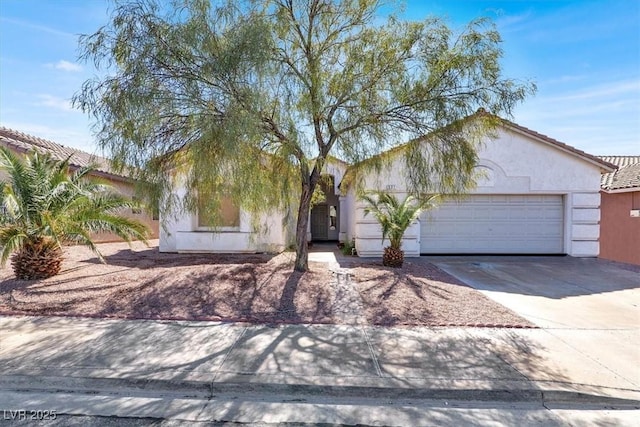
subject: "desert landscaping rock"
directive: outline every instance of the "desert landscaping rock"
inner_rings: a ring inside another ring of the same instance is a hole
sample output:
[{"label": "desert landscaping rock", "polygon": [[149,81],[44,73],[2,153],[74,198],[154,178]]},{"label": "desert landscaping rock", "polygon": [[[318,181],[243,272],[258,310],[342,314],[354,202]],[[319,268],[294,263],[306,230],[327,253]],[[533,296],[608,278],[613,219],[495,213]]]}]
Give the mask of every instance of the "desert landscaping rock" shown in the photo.
[{"label": "desert landscaping rock", "polygon": [[422,262],[418,263],[407,260],[401,270],[374,264],[355,264],[352,269],[353,281],[363,300],[365,314],[370,324],[384,326],[411,325],[485,327],[534,327],[534,325],[503,306],[499,305],[462,282],[431,264]]},{"label": "desert landscaping rock", "polygon": [[9,265],[0,270],[0,314],[19,315],[70,316],[101,318],[246,322],[260,324],[349,324],[496,327],[532,327],[530,323],[429,263],[415,263],[408,261],[403,269],[391,269],[365,259],[340,257],[342,277],[337,277],[334,264],[310,260],[310,271],[303,273],[293,272],[293,253],[269,254],[189,254],[159,253],[156,243],[149,247],[137,242],[131,248],[125,243],[100,244],[99,248],[106,261],[103,265],[86,247],[65,247],[65,259],[61,273],[49,279],[33,281],[16,280]]}]

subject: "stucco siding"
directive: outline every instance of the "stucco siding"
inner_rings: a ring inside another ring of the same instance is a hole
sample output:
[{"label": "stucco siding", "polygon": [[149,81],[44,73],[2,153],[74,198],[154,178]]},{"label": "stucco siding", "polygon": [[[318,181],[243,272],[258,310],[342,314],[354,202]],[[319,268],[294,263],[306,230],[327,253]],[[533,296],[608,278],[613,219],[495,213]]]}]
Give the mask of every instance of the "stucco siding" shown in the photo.
[{"label": "stucco siding", "polygon": [[[599,193],[601,168],[595,163],[530,136],[505,128],[500,128],[492,139],[485,140],[478,150],[478,169],[481,173],[477,187],[469,194],[486,195],[562,195],[564,213],[563,217],[562,252],[573,256],[594,257],[598,255],[600,197]],[[364,205],[357,203],[354,231],[358,253],[362,256],[380,256],[388,242],[381,243],[381,233],[374,220],[363,216]],[[406,189],[404,159],[400,155],[379,173],[372,172],[363,179],[366,190],[383,190],[395,192],[398,197],[404,197]],[[420,251],[420,223],[416,222],[408,231],[402,244],[406,256],[418,256]]]},{"label": "stucco siding", "polygon": [[328,159],[324,167],[322,174],[325,175],[330,175],[334,177],[334,190],[335,194],[339,194],[339,186],[342,181],[348,165],[342,162],[332,159]]},{"label": "stucco siding", "polygon": [[640,209],[640,191],[633,192],[609,193],[602,192],[602,209],[600,249],[600,258],[640,265],[640,217],[632,217],[629,212],[633,209]]},{"label": "stucco siding", "polygon": [[[493,213],[488,219],[503,224],[502,218],[509,218],[511,227],[534,225],[535,206],[492,202],[496,200],[516,201],[520,199],[554,201],[553,253],[564,253],[574,256],[597,256],[599,251],[600,225],[600,172],[609,168],[593,157],[539,135],[513,126],[504,126],[478,147],[478,170],[481,174],[477,186],[471,193],[476,201],[487,198],[492,201],[490,207]],[[282,250],[292,242],[295,223],[291,215],[288,224],[282,224],[285,214],[275,211],[255,217],[243,211],[238,229],[217,231],[197,228],[197,215],[188,213],[172,214],[162,220],[160,250],[164,252],[249,252]],[[364,173],[341,193],[339,188],[349,165],[334,159],[328,160],[322,173],[334,177],[336,197],[326,204],[339,206],[338,219],[339,233],[335,233],[341,241],[355,239],[359,256],[380,256],[389,242],[381,240],[381,228],[373,217],[364,215],[365,204],[357,199],[355,185],[361,184],[363,190],[381,190],[391,192],[401,199],[406,196],[407,171],[400,150],[387,154],[395,157],[381,170]],[[406,231],[402,246],[406,256],[420,256],[422,232],[426,225],[417,220]],[[530,227],[530,234],[517,241],[507,235],[501,242],[513,243],[514,248],[525,248],[523,244],[551,234]],[[468,230],[478,236],[478,228],[464,227],[464,239]],[[462,215],[468,226],[475,217]],[[489,244],[491,239],[479,237],[478,241]],[[483,250],[491,249],[490,245],[475,245]],[[261,231],[254,230],[254,224],[262,224]],[[184,189],[180,189],[176,196],[184,197]],[[515,215],[524,209],[529,215]],[[528,250],[541,250],[530,244]],[[471,198],[468,204],[460,209],[470,208]]]},{"label": "stucco siding", "polygon": [[575,207],[572,211],[572,220],[574,224],[583,223],[588,223],[592,224],[600,222],[600,210],[597,208],[579,208]]},{"label": "stucco siding", "polygon": [[599,252],[599,242],[591,239],[589,240],[573,240],[571,244],[571,249],[569,255],[576,257],[595,257]]},{"label": "stucco siding", "polygon": [[[159,221],[153,219],[153,217],[146,209],[139,212],[135,212],[130,209],[126,209],[119,213],[126,218],[138,220],[147,226],[150,232],[149,239],[159,239]],[[135,192],[132,183],[114,180],[105,179],[103,176],[99,179],[105,182],[111,186],[120,193],[128,197],[133,197]],[[110,233],[101,233],[93,235],[96,242],[113,242],[122,240],[117,235]]]},{"label": "stucco siding", "polygon": [[600,205],[600,193],[598,192],[582,193],[578,192],[573,194],[572,201],[573,199],[573,208],[598,208]]},{"label": "stucco siding", "polygon": [[350,191],[345,195],[341,197],[344,201],[346,219],[344,231],[341,227],[341,233],[344,232],[344,240],[351,241],[355,237],[356,217],[356,200],[354,192]]},{"label": "stucco siding", "polygon": [[600,187],[600,168],[596,165],[588,162],[572,153],[566,152],[547,143],[508,129],[499,129],[496,139],[486,141],[479,153],[480,159],[488,159],[501,167],[506,176],[513,178],[522,177],[529,185],[528,191],[533,191],[550,193],[557,192],[561,189],[571,189],[571,191],[593,191],[598,192]]},{"label": "stucco siding", "polygon": [[[287,234],[284,228],[278,222],[274,216],[261,215],[262,225],[259,230],[254,230],[251,225],[245,223],[241,230],[232,231],[201,230],[192,226],[182,227],[178,226],[188,221],[166,221],[166,229],[161,227],[160,252],[201,252],[224,253],[257,252],[282,252],[290,242],[286,240]],[[243,212],[244,215],[249,216],[249,214]]]},{"label": "stucco siding", "polygon": [[159,252],[177,252],[176,232],[171,230],[176,230],[175,221],[165,218],[161,217],[161,224],[159,232]]},{"label": "stucco siding", "polygon": [[[149,239],[156,239],[160,237],[159,220],[154,220],[151,214],[145,210],[140,213],[134,213],[131,209],[127,209],[120,212],[122,216],[140,221],[146,225],[150,229]],[[109,185],[118,192],[128,197],[133,197],[134,191],[133,184],[125,181],[112,179],[102,176],[97,177],[93,176],[91,177]],[[123,241],[117,235],[110,233],[93,233],[92,238],[94,242],[99,243]],[[5,171],[0,171],[0,180],[5,181],[8,177]],[[21,155],[23,153],[16,153]]]},{"label": "stucco siding", "polygon": [[[197,214],[189,212],[174,212],[161,215],[160,243],[159,248],[160,252],[203,252],[220,253],[279,252],[285,249],[288,244],[290,234],[287,224],[283,224],[284,213],[275,211],[268,213],[255,214],[257,217],[241,209],[239,227],[233,230],[219,229],[205,229],[198,226]],[[186,191],[183,186],[177,188],[175,195],[178,200],[184,198]]]},{"label": "stucco siding", "polygon": [[597,257],[599,253],[600,219],[599,215],[593,212],[599,212],[600,208],[600,196],[599,192],[594,191],[592,192],[577,192],[571,193],[567,200],[568,205],[567,208],[570,212],[570,221],[568,231],[567,254],[577,257]]}]

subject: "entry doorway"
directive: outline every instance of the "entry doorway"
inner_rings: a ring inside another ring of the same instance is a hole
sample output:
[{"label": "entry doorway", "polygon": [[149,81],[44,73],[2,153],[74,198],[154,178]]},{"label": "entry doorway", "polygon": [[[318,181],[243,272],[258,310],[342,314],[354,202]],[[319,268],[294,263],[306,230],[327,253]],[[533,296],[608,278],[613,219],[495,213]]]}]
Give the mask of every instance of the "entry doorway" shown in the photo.
[{"label": "entry doorway", "polygon": [[320,185],[325,197],[323,201],[313,206],[311,210],[310,220],[311,241],[337,241],[339,237],[339,231],[340,227],[339,220],[339,197],[336,195],[334,177],[325,175],[318,185]]},{"label": "entry doorway", "polygon": [[329,240],[328,232],[329,226],[327,221],[328,213],[328,205],[315,205],[311,212],[311,228],[312,240]]}]

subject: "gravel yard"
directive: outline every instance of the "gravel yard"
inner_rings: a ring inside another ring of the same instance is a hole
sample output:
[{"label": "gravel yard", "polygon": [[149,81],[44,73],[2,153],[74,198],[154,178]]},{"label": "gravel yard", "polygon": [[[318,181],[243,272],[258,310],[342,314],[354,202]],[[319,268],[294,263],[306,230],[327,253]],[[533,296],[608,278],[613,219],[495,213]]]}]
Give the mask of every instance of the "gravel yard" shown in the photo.
[{"label": "gravel yard", "polygon": [[532,327],[533,325],[503,306],[496,303],[432,264],[421,261],[406,260],[402,270],[383,267],[382,263],[352,268],[356,287],[363,300],[364,314],[370,324],[389,326],[396,325],[465,326],[490,327]]},{"label": "gravel yard", "polygon": [[[174,254],[158,253],[157,242],[149,248],[137,242],[130,248],[126,243],[110,243],[98,245],[108,264],[103,264],[85,247],[65,247],[65,261],[60,275],[42,281],[21,281],[15,279],[9,264],[0,271],[0,314],[50,315],[122,318],[239,321],[257,323],[342,323],[345,316],[336,314],[336,307],[346,305],[336,299],[336,279],[327,263],[310,262],[311,271],[304,273],[292,272],[294,253],[270,254]],[[350,273],[350,284],[358,292],[350,292],[350,298],[358,299],[357,304],[345,304],[363,312],[357,315],[376,325],[474,326],[493,325],[527,327],[531,324],[430,264],[407,262],[404,269],[396,270],[355,258],[346,258],[345,266]]]}]

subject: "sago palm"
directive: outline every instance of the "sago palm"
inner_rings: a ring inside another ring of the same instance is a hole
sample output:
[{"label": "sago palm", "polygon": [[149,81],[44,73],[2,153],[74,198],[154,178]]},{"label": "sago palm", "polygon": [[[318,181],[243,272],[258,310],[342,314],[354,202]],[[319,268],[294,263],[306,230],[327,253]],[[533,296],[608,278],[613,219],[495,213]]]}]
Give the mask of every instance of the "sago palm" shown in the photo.
[{"label": "sago palm", "polygon": [[430,207],[437,196],[433,196],[419,200],[413,196],[409,195],[403,201],[399,201],[397,197],[392,194],[380,191],[367,193],[360,198],[368,204],[364,212],[365,216],[371,213],[381,225],[382,231],[382,240],[389,239],[390,245],[384,248],[383,261],[383,265],[393,267],[402,267],[404,259],[404,252],[401,248],[402,241],[404,234],[407,229],[419,216],[421,212]]},{"label": "sago palm", "polygon": [[16,277],[20,279],[40,279],[55,275],[60,271],[62,260],[62,245],[70,243],[87,245],[103,260],[92,239],[93,233],[108,232],[113,233],[127,241],[135,239],[145,240],[149,229],[141,222],[121,216],[122,209],[134,207],[133,201],[118,193],[109,186],[92,180],[88,176],[94,168],[89,167],[71,171],[69,161],[58,161],[47,155],[34,153],[23,159],[4,147],[0,147],[0,168],[8,177],[6,181],[0,182],[0,210],[0,262],[5,265],[10,256]]}]

